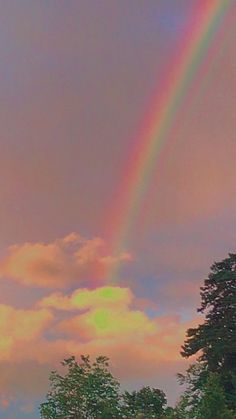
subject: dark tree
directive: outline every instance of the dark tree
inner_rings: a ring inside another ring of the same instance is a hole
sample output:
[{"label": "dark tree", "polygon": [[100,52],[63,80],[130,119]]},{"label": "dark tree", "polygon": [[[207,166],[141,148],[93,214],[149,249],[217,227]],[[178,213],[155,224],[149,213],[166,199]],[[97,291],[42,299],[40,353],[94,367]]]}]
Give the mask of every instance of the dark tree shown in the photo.
[{"label": "dark tree", "polygon": [[162,418],[165,410],[165,406],[167,402],[164,392],[158,389],[154,389],[149,387],[143,387],[141,390],[130,393],[126,391],[123,396],[124,403],[125,407],[124,411],[125,413],[125,417],[136,419],[138,418],[153,419],[157,419]]},{"label": "dark tree", "polygon": [[182,348],[182,356],[187,358],[200,352],[198,360],[205,368],[209,372],[217,372],[219,375],[230,406],[236,408],[236,389],[235,385],[236,367],[236,254],[229,254],[229,257],[220,262],[212,264],[211,271],[201,288],[201,306],[197,311],[205,315],[205,321],[197,327],[188,329],[186,340]]},{"label": "dark tree", "polygon": [[203,393],[201,399],[199,400],[198,407],[196,414],[196,419],[235,419],[235,414],[227,408],[226,399],[224,391],[220,383],[219,375],[216,373],[210,373],[207,380],[205,385],[203,388]]},{"label": "dark tree", "polygon": [[226,395],[221,383],[221,376],[217,373],[210,373],[199,363],[195,363],[188,368],[186,375],[179,374],[178,376],[180,384],[184,384],[186,388],[184,393],[182,394],[178,403],[175,409],[175,414],[173,419],[235,419],[236,417],[232,409],[230,409],[227,402]]}]

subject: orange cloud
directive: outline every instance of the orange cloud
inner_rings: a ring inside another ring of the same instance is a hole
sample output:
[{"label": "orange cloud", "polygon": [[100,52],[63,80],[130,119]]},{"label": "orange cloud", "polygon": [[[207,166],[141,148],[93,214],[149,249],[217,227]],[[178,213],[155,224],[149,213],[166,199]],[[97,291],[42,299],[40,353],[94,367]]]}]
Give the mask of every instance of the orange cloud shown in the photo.
[{"label": "orange cloud", "polygon": [[48,309],[32,310],[19,310],[7,305],[0,304],[0,309],[0,361],[14,359],[15,352],[22,343],[25,347],[26,346],[33,342],[36,342],[51,323],[53,319],[52,313]]},{"label": "orange cloud", "polygon": [[96,281],[103,280],[110,267],[118,261],[125,262],[131,259],[131,255],[125,252],[115,256],[107,255],[105,251],[105,244],[102,239],[96,238],[89,240],[83,238],[74,233],[51,243],[26,243],[22,245],[16,245],[9,247],[6,256],[0,262],[0,276],[13,279],[25,285],[50,288],[63,288],[68,285],[73,283],[77,283],[85,280],[89,277]]},{"label": "orange cloud", "polygon": [[[97,288],[93,290],[84,289],[74,291],[69,297],[60,293],[54,293],[43,299],[37,304],[41,307],[62,310],[73,311],[72,316],[63,320],[58,322],[55,330],[59,332],[73,340],[80,339],[81,343],[92,343],[93,346],[105,340],[106,346],[106,350],[115,344],[118,348],[121,344],[133,345],[136,341],[137,346],[148,346],[148,353],[154,352],[153,354],[164,361],[179,360],[179,349],[184,339],[186,329],[192,325],[190,322],[182,322],[179,317],[158,317],[150,319],[144,311],[132,308],[137,306],[136,299],[129,289],[115,286]],[[74,314],[75,309],[81,312],[78,314]]]},{"label": "orange cloud", "polygon": [[30,407],[27,402],[41,396],[47,391],[49,371],[60,367],[59,361],[72,354],[78,357],[82,354],[89,354],[93,357],[101,354],[106,355],[110,358],[112,371],[122,380],[150,379],[155,380],[163,370],[163,364],[176,372],[187,362],[182,360],[179,354],[180,347],[184,340],[186,329],[196,323],[197,319],[192,322],[184,322],[178,317],[165,316],[150,318],[141,308],[137,310],[137,300],[129,288],[116,286],[103,286],[93,290],[85,289],[78,289],[70,295],[59,293],[52,293],[38,302],[35,307],[28,310],[16,309],[7,305],[0,305],[0,392],[2,396],[0,403],[7,408],[8,403],[17,398],[23,399],[26,411]]}]

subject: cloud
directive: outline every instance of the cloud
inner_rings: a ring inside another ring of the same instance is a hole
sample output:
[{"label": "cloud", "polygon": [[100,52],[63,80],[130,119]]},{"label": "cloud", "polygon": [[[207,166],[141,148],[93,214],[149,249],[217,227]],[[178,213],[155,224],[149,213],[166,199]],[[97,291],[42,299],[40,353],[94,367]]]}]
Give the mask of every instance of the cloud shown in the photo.
[{"label": "cloud", "polygon": [[0,275],[17,281],[24,285],[48,288],[63,288],[71,284],[84,283],[88,278],[96,283],[103,281],[113,264],[126,262],[131,259],[131,255],[126,252],[114,256],[107,254],[104,241],[100,238],[86,239],[74,233],[50,243],[26,243],[9,247],[6,256],[0,260]]},{"label": "cloud", "polygon": [[70,319],[65,320],[58,325],[58,330],[73,336],[79,335],[82,340],[108,339],[114,339],[118,338],[120,341],[126,339],[126,337],[132,335],[133,339],[136,339],[141,336],[155,333],[156,328],[154,322],[148,319],[146,315],[140,311],[130,311],[126,308],[121,309],[113,308],[104,308],[100,307],[89,311],[81,315],[76,316]]},{"label": "cloud", "polygon": [[126,306],[130,304],[134,298],[132,293],[129,288],[122,288],[118,286],[104,286],[93,290],[85,289],[78,289],[73,292],[70,296],[66,296],[61,293],[54,293],[46,297],[40,301],[38,305],[42,307],[49,307],[58,309],[62,310],[85,309],[100,307],[108,307],[121,306],[125,305]]},{"label": "cloud", "polygon": [[146,314],[138,310],[133,310],[129,307],[134,298],[132,292],[127,288],[123,288],[116,286],[109,286],[91,290],[87,289],[77,290],[69,297],[63,296],[62,294],[56,293],[43,299],[39,305],[43,307],[47,307],[56,308],[62,310],[86,310],[86,312],[72,317],[61,322],[58,326],[58,330],[73,336],[79,335],[84,340],[89,340],[99,338],[115,338],[124,339],[125,336],[132,334],[136,336],[145,335],[149,333],[154,333],[156,328],[154,322],[149,319]]},{"label": "cloud", "polygon": [[53,319],[53,315],[48,309],[32,310],[19,310],[7,305],[1,304],[0,307],[0,361],[2,361],[14,359],[15,353],[20,345],[26,346],[38,340],[42,334],[52,321]]},{"label": "cloud", "polygon": [[20,399],[26,408],[29,402],[41,397],[46,393],[48,384],[49,370],[60,368],[60,361],[73,354],[78,357],[82,354],[89,354],[93,357],[103,354],[110,358],[112,371],[122,382],[127,381],[134,384],[137,380],[149,379],[156,380],[160,372],[163,376],[163,365],[168,365],[168,368],[177,371],[186,363],[179,355],[180,346],[183,343],[186,329],[196,323],[197,319],[190,322],[182,321],[180,317],[174,316],[161,316],[150,318],[140,306],[138,310],[139,303],[135,296],[129,288],[117,286],[105,286],[92,289],[78,289],[68,295],[61,292],[52,293],[38,301],[35,306],[30,309],[17,309],[8,305],[0,305],[0,391],[2,395],[2,404],[7,409],[8,403]]},{"label": "cloud", "polygon": [[79,339],[84,346],[91,344],[96,347],[98,343],[101,346],[105,342],[106,349],[116,346],[132,344],[145,348],[148,341],[148,353],[152,352],[163,360],[167,361],[179,359],[179,349],[183,342],[186,329],[193,324],[190,322],[182,322],[180,317],[176,316],[172,316],[148,317],[144,310],[138,309],[139,303],[129,288],[116,286],[104,286],[93,290],[85,289],[80,289],[76,290],[70,295],[64,295],[61,293],[54,293],[44,298],[37,303],[39,307],[61,311],[71,312],[70,316],[58,321],[54,330],[56,336],[56,333],[62,333],[63,338],[68,337],[70,342]]},{"label": "cloud", "polygon": [[[49,371],[60,368],[60,361],[73,354],[78,358],[82,354],[90,354],[92,358],[103,354],[110,358],[112,371],[123,383],[128,381],[131,387],[139,380],[152,380],[153,385],[160,385],[157,377],[164,377],[163,364],[175,373],[182,369],[187,361],[181,359],[179,352],[184,339],[186,329],[199,321],[187,322],[176,316],[158,316],[150,315],[150,307],[156,314],[158,306],[147,299],[138,298],[128,286],[108,285],[104,278],[114,264],[128,261],[132,258],[128,252],[113,256],[107,249],[106,244],[100,238],[86,239],[73,233],[50,243],[27,243],[11,246],[0,261],[0,273],[2,277],[17,281],[19,286],[23,291],[30,290],[38,293],[27,304],[27,309],[18,303],[16,308],[9,304],[0,304],[0,403],[3,409],[8,409],[8,405],[20,399],[24,412],[31,410],[33,401],[47,394]],[[66,292],[63,288],[73,285],[74,291]],[[40,295],[34,287],[43,287]],[[167,292],[166,298],[172,298],[171,291]],[[24,285],[33,286],[26,289]],[[51,292],[44,290],[52,288]]]}]

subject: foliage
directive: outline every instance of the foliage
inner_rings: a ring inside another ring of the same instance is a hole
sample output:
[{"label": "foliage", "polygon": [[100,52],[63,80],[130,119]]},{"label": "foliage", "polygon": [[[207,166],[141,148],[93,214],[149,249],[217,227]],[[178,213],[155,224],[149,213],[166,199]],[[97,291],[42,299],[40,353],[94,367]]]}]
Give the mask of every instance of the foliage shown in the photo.
[{"label": "foliage", "polygon": [[187,410],[189,415],[197,409],[198,402],[202,395],[202,390],[207,381],[208,373],[207,368],[199,362],[197,362],[191,365],[190,365],[185,374],[177,374],[177,377],[180,384],[185,386],[185,392],[181,397],[178,406],[178,416],[182,411],[182,416]]},{"label": "foliage", "polygon": [[62,364],[69,371],[63,376],[57,372],[53,371],[50,378],[51,385],[51,389],[47,395],[47,401],[40,406],[41,417],[47,419],[95,419],[120,418],[119,393],[119,384],[108,370],[108,359],[105,357],[98,357],[95,362],[91,364],[89,356],[81,356],[81,364],[77,363],[74,357],[65,360]]},{"label": "foliage", "polygon": [[201,288],[201,307],[197,310],[205,315],[205,321],[197,327],[188,329],[187,334],[187,338],[182,348],[181,355],[187,358],[193,355],[197,354],[201,351],[198,361],[206,368],[208,372],[219,373],[221,382],[225,391],[227,398],[227,402],[232,408],[236,409],[236,388],[235,384],[236,368],[236,254],[229,254],[229,257],[220,262],[212,264],[211,271]]},{"label": "foliage", "polygon": [[179,373],[179,378],[180,384],[184,384],[186,388],[185,392],[183,393],[177,406],[176,406],[174,418],[179,419],[235,419],[236,417],[233,413],[227,406],[226,394],[221,384],[219,373],[208,373],[208,371],[203,369],[202,364],[196,363],[189,367],[185,376]]},{"label": "foliage", "polygon": [[202,396],[198,404],[196,415],[196,419],[234,419],[236,416],[233,412],[228,409],[226,403],[226,399],[224,391],[220,383],[220,379],[219,374],[215,373],[210,373],[206,383],[204,387],[203,386]]},{"label": "foliage", "polygon": [[118,382],[108,370],[109,365],[107,357],[98,357],[93,364],[88,356],[81,356],[81,361],[78,365],[74,357],[65,360],[61,364],[68,369],[66,374],[62,375],[55,371],[51,372],[50,381],[51,385],[48,393],[46,402],[42,403],[40,407],[41,418],[48,419],[134,419],[140,418],[151,419],[158,419],[163,417],[166,400],[166,396],[161,390],[145,387],[140,390],[130,393],[126,391],[122,396],[120,393],[120,386]]},{"label": "foliage", "polygon": [[163,414],[162,418],[167,419],[177,419],[176,413],[176,409],[172,407],[168,407],[165,409],[164,416]]},{"label": "foliage", "polygon": [[126,391],[123,396],[124,406],[124,412],[127,417],[137,419],[135,418],[156,419],[163,417],[164,412],[164,408],[167,402],[164,392],[158,389],[152,389],[149,387],[143,387],[141,390],[130,393]]}]

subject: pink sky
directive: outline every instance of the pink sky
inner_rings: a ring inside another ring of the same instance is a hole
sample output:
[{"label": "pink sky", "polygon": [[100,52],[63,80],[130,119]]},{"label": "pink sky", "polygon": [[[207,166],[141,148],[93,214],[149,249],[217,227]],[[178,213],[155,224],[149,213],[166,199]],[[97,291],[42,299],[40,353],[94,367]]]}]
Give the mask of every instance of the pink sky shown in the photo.
[{"label": "pink sky", "polygon": [[[0,141],[0,331],[0,400],[3,418],[33,417],[33,406],[47,390],[48,373],[68,354],[90,353],[110,356],[113,370],[125,387],[132,388],[147,384],[166,390],[171,403],[175,400],[179,391],[175,375],[187,365],[178,355],[186,329],[197,321],[198,290],[212,263],[235,251],[236,121],[235,115],[236,91],[235,25],[230,26],[190,107],[185,109],[177,131],[173,130],[157,160],[145,197],[140,208],[138,220],[120,254],[114,255],[110,252],[112,244],[107,231],[125,167],[135,145],[136,135],[152,103],[154,89],[160,89],[173,57],[181,48],[188,25],[196,9],[196,0],[150,0],[146,2],[105,0],[30,2],[26,0],[6,2],[0,1],[0,66],[1,70]],[[105,275],[118,260],[122,265],[119,279],[115,284]],[[106,328],[102,330],[97,322],[99,315],[106,319]],[[87,299],[81,309],[81,298]],[[103,299],[107,291],[110,297]]]}]

